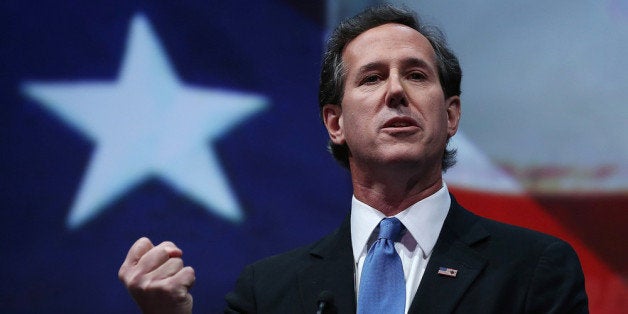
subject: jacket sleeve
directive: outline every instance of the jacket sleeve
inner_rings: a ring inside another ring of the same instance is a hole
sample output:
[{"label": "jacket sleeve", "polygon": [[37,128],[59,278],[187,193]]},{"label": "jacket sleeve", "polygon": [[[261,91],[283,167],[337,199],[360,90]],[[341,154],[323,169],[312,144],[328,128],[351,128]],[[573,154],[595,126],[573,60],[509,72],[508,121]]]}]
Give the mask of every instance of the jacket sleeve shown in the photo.
[{"label": "jacket sleeve", "polygon": [[235,289],[227,294],[225,298],[227,305],[223,313],[243,313],[252,314],[257,312],[255,305],[255,296],[253,287],[254,275],[254,269],[252,265],[248,265],[242,272],[236,283]]},{"label": "jacket sleeve", "polygon": [[588,313],[588,302],[584,284],[584,277],[580,263],[576,254],[572,247],[564,241],[558,240],[548,245],[538,260],[526,298],[526,313]]}]

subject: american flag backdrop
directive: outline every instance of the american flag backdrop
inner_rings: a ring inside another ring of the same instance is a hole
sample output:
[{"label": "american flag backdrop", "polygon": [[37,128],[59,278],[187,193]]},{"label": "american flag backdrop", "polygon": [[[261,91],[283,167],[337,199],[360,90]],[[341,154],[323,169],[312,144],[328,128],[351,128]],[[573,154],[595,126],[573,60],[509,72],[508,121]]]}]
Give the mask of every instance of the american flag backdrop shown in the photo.
[{"label": "american flag backdrop", "polygon": [[[330,25],[375,1],[298,1],[294,0],[226,1],[23,1],[0,2],[0,151],[1,261],[0,313],[133,313],[137,309],[116,275],[130,245],[142,235],[155,241],[173,240],[184,252],[184,261],[196,269],[197,281],[193,291],[196,313],[217,313],[224,307],[223,297],[247,263],[315,240],[338,226],[350,207],[351,188],[348,173],[337,165],[326,151],[326,133],[318,116],[317,93],[321,51]],[[571,6],[567,0],[554,5],[523,6],[514,1],[484,1],[482,6],[428,1],[407,4],[444,29],[463,66],[463,128],[452,144],[459,149],[459,163],[445,178],[460,202],[476,213],[560,236],[575,246],[583,264],[592,313],[624,313],[628,308],[628,258],[626,251],[628,216],[628,159],[626,93],[625,57],[628,48],[628,3],[613,0]],[[574,31],[567,52],[558,49],[566,43],[555,41]]]}]

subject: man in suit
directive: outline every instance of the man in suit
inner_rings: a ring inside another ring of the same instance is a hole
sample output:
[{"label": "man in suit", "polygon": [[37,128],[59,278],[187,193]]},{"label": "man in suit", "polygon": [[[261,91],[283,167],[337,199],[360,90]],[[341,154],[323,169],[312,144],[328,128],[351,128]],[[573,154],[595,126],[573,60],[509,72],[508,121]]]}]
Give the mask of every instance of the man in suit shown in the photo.
[{"label": "man in suit", "polygon": [[[262,260],[245,268],[233,291],[226,296],[228,313],[309,313],[318,310],[331,313],[538,313],[588,313],[583,274],[576,254],[568,244],[556,238],[478,217],[461,207],[449,193],[441,174],[454,163],[454,152],[447,149],[447,142],[457,131],[461,112],[460,91],[461,71],[457,58],[448,48],[440,32],[419,22],[412,13],[388,6],[370,9],[340,24],[331,36],[324,56],[319,93],[319,102],[322,119],[329,134],[331,154],[350,171],[354,192],[350,214],[336,231],[314,244]],[[193,269],[183,266],[180,249],[168,242],[154,246],[144,237],[132,246],[118,274],[144,312],[190,313],[193,300],[188,291],[194,280]]]}]

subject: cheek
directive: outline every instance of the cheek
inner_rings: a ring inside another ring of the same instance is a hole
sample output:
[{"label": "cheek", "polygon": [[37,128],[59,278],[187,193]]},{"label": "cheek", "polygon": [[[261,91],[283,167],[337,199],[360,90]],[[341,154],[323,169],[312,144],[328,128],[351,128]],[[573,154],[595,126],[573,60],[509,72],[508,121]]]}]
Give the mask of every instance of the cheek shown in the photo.
[{"label": "cheek", "polygon": [[369,118],[367,117],[365,112],[361,112],[351,111],[348,115],[343,118],[345,118],[344,122],[345,132],[350,132],[358,135],[368,128],[369,122]]},{"label": "cheek", "polygon": [[346,142],[351,146],[353,146],[361,142],[365,131],[364,119],[360,115],[353,111],[347,112],[346,110],[343,114],[342,118],[339,122],[343,131],[343,135]]},{"label": "cheek", "polygon": [[377,97],[372,94],[364,94],[356,95],[356,93],[346,93],[343,103],[342,126],[344,130],[345,134],[349,132],[358,136],[370,128],[375,122],[378,108],[376,99]]}]

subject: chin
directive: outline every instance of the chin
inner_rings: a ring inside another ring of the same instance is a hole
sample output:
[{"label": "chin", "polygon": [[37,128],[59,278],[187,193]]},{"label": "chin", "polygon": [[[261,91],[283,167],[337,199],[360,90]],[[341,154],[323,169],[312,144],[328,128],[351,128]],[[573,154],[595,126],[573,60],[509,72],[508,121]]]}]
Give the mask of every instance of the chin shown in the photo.
[{"label": "chin", "polygon": [[425,158],[421,158],[420,156],[412,155],[396,154],[394,155],[384,156],[381,160],[381,164],[393,165],[397,165],[407,167],[419,167],[425,163]]}]

